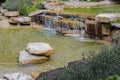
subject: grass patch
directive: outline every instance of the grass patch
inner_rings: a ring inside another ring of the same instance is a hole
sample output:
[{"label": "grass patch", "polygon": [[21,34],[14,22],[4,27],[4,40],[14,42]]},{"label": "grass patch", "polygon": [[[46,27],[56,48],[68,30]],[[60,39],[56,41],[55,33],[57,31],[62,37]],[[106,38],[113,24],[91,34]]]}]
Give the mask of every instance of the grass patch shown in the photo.
[{"label": "grass patch", "polygon": [[63,11],[68,12],[80,14],[93,14],[94,15],[102,13],[120,13],[120,7],[119,9],[120,5],[113,5],[111,6],[100,6],[90,7],[86,7],[72,8],[67,8]]}]

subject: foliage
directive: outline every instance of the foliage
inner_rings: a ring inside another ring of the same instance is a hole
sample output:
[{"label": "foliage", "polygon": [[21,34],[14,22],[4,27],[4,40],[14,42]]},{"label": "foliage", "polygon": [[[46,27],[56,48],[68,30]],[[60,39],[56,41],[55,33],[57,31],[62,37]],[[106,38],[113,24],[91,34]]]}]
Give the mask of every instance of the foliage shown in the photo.
[{"label": "foliage", "polygon": [[112,75],[114,76],[110,76],[104,79],[105,80],[120,80],[120,75]]},{"label": "foliage", "polygon": [[[61,77],[58,76],[58,80],[80,80],[78,79],[85,80],[101,80],[107,76],[116,74],[120,74],[120,45],[119,45],[117,46],[116,46],[112,48],[105,48],[107,47],[102,48],[100,52],[99,51],[99,55],[95,56],[93,56],[93,58],[88,60],[88,63],[82,65],[80,64],[76,64],[74,67],[70,68],[69,68],[63,72],[61,73],[65,75],[63,77],[59,76]],[[95,52],[92,52],[92,54],[95,54]]]},{"label": "foliage", "polygon": [[120,18],[117,18],[116,20],[111,23],[120,23]]},{"label": "foliage", "polygon": [[9,10],[14,10],[14,11],[18,10],[18,5],[17,0],[6,0],[4,4],[2,4],[2,7]]},{"label": "foliage", "polygon": [[[103,47],[98,54],[99,55],[94,55],[97,53],[93,51],[89,53],[92,55],[88,58],[90,59],[85,60],[81,63],[82,62],[75,63],[77,64],[72,65],[72,67],[69,67],[68,65],[67,69],[66,67],[64,71],[60,72],[57,74],[55,75],[57,75],[56,79],[50,79],[50,80],[99,80],[103,80],[105,77],[117,74],[120,74],[120,45],[115,46],[110,48],[111,47]],[[44,80],[49,80],[48,78]],[[108,78],[107,80],[109,80]]]},{"label": "foliage", "polygon": [[40,9],[41,7],[41,1],[37,3],[34,5],[32,4],[31,0],[6,0],[6,1],[3,5],[2,4],[3,8],[13,11],[19,11],[21,15],[27,15],[31,12],[37,9]]}]

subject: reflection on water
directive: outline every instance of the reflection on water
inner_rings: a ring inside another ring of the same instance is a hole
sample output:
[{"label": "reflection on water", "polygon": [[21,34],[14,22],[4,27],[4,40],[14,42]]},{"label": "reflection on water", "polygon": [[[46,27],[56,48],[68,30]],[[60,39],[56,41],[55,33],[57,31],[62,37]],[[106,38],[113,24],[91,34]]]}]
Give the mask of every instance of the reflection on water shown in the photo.
[{"label": "reflection on water", "polygon": [[[90,50],[97,50],[104,44],[93,42],[83,43],[79,41],[74,38],[70,37],[66,37],[58,35],[53,34],[47,31],[35,30],[36,29],[24,28],[15,28],[13,29],[0,29],[0,34],[1,38],[0,39],[0,74],[10,73],[17,72],[22,72],[29,73],[35,71],[37,71],[43,69],[53,69],[58,67],[62,67],[66,66],[68,62],[75,61],[75,60],[82,59],[82,54],[84,53],[86,56],[90,54],[86,53]],[[19,51],[24,50],[27,45],[30,42],[45,42],[50,44],[54,49],[54,54],[51,56],[51,60],[45,63],[32,66],[22,67],[21,68],[18,64]]]}]

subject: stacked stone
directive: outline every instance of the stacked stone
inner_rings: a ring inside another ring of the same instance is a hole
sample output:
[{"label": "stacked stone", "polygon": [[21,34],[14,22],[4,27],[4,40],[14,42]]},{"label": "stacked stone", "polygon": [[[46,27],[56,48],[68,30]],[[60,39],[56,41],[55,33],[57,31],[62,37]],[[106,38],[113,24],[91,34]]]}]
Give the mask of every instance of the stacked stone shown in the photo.
[{"label": "stacked stone", "polygon": [[53,55],[53,48],[47,43],[39,42],[35,42],[37,43],[29,43],[27,46],[26,50],[20,51],[19,62],[20,65],[26,65],[33,64],[37,64],[45,62],[49,60],[51,55],[52,53]]}]

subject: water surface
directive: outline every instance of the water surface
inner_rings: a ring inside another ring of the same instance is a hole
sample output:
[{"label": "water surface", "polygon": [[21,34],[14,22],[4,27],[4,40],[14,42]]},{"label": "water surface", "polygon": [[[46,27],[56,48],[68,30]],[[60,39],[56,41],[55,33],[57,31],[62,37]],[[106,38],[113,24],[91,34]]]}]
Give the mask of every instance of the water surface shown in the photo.
[{"label": "water surface", "polygon": [[[38,30],[30,28],[9,28],[5,29],[0,29],[0,72],[1,76],[3,74],[16,72],[20,72],[29,73],[43,69],[53,69],[59,67],[63,67],[67,65],[67,63],[73,61],[78,60],[83,58],[82,54],[84,54],[86,58],[89,54],[88,51],[92,50],[96,50],[96,51],[100,49],[100,47],[104,45],[104,44],[99,43],[95,42],[81,42],[78,40],[74,38],[70,37],[65,37],[60,35],[56,35],[51,33],[48,31]],[[51,57],[51,59],[47,62],[40,64],[32,66],[27,66],[25,67],[19,66],[18,61],[19,56],[19,52],[24,49],[26,49],[27,44],[31,42],[45,42],[50,44],[54,49],[54,53]]]}]

